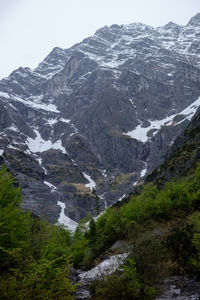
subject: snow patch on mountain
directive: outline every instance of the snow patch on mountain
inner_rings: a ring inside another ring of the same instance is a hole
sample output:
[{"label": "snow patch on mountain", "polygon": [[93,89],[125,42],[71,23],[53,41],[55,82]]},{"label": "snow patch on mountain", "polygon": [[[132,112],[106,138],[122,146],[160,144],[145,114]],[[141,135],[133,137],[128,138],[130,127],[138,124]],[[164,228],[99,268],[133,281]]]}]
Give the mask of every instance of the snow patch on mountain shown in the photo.
[{"label": "snow patch on mountain", "polygon": [[47,119],[47,124],[51,125],[51,126],[57,123],[59,121],[56,119],[49,119],[48,121]]},{"label": "snow patch on mountain", "polygon": [[69,124],[71,120],[70,119],[66,119],[62,118],[58,120],[65,123],[68,123]]},{"label": "snow patch on mountain", "polygon": [[[186,119],[190,121],[196,112],[198,108],[200,105],[200,96],[199,98],[186,108],[179,113],[175,114],[172,115],[161,120],[157,120],[151,121],[149,119],[150,125],[150,126],[144,128],[141,121],[139,121],[140,123],[135,129],[126,133],[123,135],[127,135],[134,139],[135,139],[144,143],[148,141],[151,138],[150,133],[151,130],[152,134],[153,135],[154,135],[160,130],[162,126],[175,126],[181,123]],[[181,117],[181,115],[186,116],[180,121],[175,122],[174,118],[180,115]]]},{"label": "snow patch on mountain", "polygon": [[5,92],[1,92],[0,90],[0,97],[6,98],[10,98],[9,94]]},{"label": "snow patch on mountain", "polygon": [[38,162],[42,169],[44,170],[45,174],[46,176],[47,174],[47,169],[46,168],[42,166],[42,158],[38,157],[35,153],[35,158]]},{"label": "snow patch on mountain", "polygon": [[84,177],[89,181],[89,183],[84,185],[89,188],[90,188],[91,191],[96,188],[96,184],[92,179],[90,176],[83,172]]},{"label": "snow patch on mountain", "polygon": [[102,173],[103,177],[107,178],[107,174],[105,169],[101,170],[98,170]]},{"label": "snow patch on mountain", "polygon": [[56,189],[57,191],[57,187],[47,181],[44,181],[44,184],[48,186],[50,189],[51,187],[51,192],[55,191]]},{"label": "snow patch on mountain", "polygon": [[58,201],[57,204],[58,205],[62,208],[61,209],[60,215],[58,221],[61,225],[62,224],[70,230],[74,232],[76,229],[78,225],[78,223],[66,216],[64,212],[65,208],[65,203]]},{"label": "snow patch on mountain", "polygon": [[146,167],[145,169],[143,169],[140,173],[140,177],[144,177],[147,171]]},{"label": "snow patch on mountain", "polygon": [[7,148],[19,151],[21,151],[19,148],[12,145],[8,145]]},{"label": "snow patch on mountain", "polygon": [[62,144],[61,140],[59,140],[53,143],[53,142],[49,140],[47,141],[44,140],[41,136],[38,130],[35,129],[34,131],[36,135],[35,139],[28,137],[26,143],[28,147],[32,153],[42,152],[46,151],[50,149],[56,149],[60,150],[65,154],[66,154],[66,150],[65,149],[62,145]]},{"label": "snow patch on mountain", "polygon": [[14,125],[12,125],[6,129],[8,129],[16,132],[19,132],[18,128],[13,124]]},{"label": "snow patch on mountain", "polygon": [[57,109],[56,105],[50,103],[48,104],[44,103],[46,104],[41,103],[40,100],[41,98],[39,97],[37,102],[34,102],[29,100],[25,100],[17,96],[12,95],[10,96],[8,95],[7,99],[9,99],[13,101],[20,102],[27,106],[35,109],[42,110],[49,112],[59,113],[58,109]]},{"label": "snow patch on mountain", "polygon": [[97,196],[104,201],[104,208],[106,209],[108,207],[107,202],[105,197],[105,193],[104,193],[100,195]]},{"label": "snow patch on mountain", "polygon": [[57,123],[61,121],[61,122],[69,124],[70,123],[70,119],[58,118],[60,119],[56,118],[53,118],[49,119],[45,122],[48,124],[52,126]]},{"label": "snow patch on mountain", "polygon": [[200,96],[198,99],[185,109],[181,112],[179,113],[185,115],[186,115],[186,119],[188,119],[190,121],[196,112],[198,108],[200,105]]}]

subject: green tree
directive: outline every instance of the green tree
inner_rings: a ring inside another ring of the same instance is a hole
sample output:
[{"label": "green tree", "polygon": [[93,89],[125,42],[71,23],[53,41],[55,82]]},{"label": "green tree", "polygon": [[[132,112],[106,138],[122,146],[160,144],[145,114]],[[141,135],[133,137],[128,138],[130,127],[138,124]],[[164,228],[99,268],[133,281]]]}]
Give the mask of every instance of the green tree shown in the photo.
[{"label": "green tree", "polygon": [[15,182],[13,177],[11,175],[6,169],[3,165],[0,170],[0,248],[1,246],[0,255],[0,268],[2,263],[5,264],[6,260],[6,252],[2,251],[2,249],[6,249],[21,248],[28,249],[28,235],[30,232],[30,214],[22,211],[19,207],[22,200],[21,191],[19,187],[14,186]]},{"label": "green tree", "polygon": [[73,299],[72,293],[74,292],[76,286],[71,283],[69,278],[70,266],[70,257],[69,259],[71,240],[71,236],[69,232],[58,226],[48,224],[47,222],[22,211],[19,206],[22,199],[20,188],[15,187],[16,183],[10,173],[2,166],[0,172],[0,292],[0,299],[14,299],[18,300],[41,299]]},{"label": "green tree", "polygon": [[64,255],[58,258],[51,260],[44,259],[36,261],[30,257],[26,257],[19,249],[16,249],[7,251],[12,258],[15,263],[15,267],[13,267],[7,272],[2,272],[0,276],[0,291],[1,289],[0,299],[5,300],[15,299],[18,300],[27,300],[31,299],[35,300],[42,299],[59,299],[72,300],[73,298],[72,293],[75,291],[76,285],[72,285],[69,278],[70,264],[69,258]]}]

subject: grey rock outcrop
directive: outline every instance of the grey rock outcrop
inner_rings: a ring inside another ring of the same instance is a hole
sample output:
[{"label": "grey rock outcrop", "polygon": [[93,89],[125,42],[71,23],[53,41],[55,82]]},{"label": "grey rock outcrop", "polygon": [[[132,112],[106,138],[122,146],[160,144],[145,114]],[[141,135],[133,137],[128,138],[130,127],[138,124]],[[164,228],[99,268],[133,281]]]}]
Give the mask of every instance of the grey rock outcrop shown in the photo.
[{"label": "grey rock outcrop", "polygon": [[188,278],[185,276],[175,276],[166,280],[164,285],[165,287],[165,291],[161,296],[157,296],[155,300],[171,300],[175,299],[184,300],[199,300],[200,298],[200,286],[199,282],[198,282],[193,279]]}]

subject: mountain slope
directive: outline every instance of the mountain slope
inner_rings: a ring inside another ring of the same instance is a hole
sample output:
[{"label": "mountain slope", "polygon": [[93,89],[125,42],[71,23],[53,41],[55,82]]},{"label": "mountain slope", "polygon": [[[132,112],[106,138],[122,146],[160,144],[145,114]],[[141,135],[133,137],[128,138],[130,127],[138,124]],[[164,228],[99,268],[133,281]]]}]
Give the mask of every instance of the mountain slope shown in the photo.
[{"label": "mountain slope", "polygon": [[[81,284],[78,290],[83,299],[88,292],[87,299],[114,299],[144,299],[147,292],[150,299],[174,299],[178,297],[185,299],[198,299],[200,293],[199,276],[199,243],[200,237],[199,233],[200,223],[199,203],[200,187],[200,147],[199,143],[200,125],[200,111],[181,135],[175,140],[164,163],[148,175],[144,183],[135,188],[134,192],[121,201],[109,208],[95,220],[90,220],[90,226],[87,222],[84,231],[82,222],[77,229],[78,238],[74,246],[77,267],[88,265],[94,267],[85,272],[80,272],[79,279]],[[124,255],[127,259],[122,269],[116,270],[122,262],[112,263],[113,258]],[[134,277],[141,281],[139,286],[136,281],[132,281],[134,274],[130,272],[126,275],[128,265],[132,271],[137,272],[138,276]],[[81,249],[80,244],[84,248],[83,256],[78,256],[76,251]]]},{"label": "mountain slope", "polygon": [[23,207],[49,219],[52,223],[59,219],[62,209],[58,202],[64,203],[65,215],[77,221],[87,215],[88,211],[97,214],[97,205],[101,210],[114,203],[124,195],[131,186],[147,173],[163,162],[166,154],[175,139],[186,127],[199,106],[200,88],[200,14],[196,14],[185,27],[170,22],[163,27],[155,28],[139,23],[101,28],[94,35],[66,50],[55,48],[34,71],[27,68],[19,68],[0,82],[0,147],[3,161],[12,171],[22,186],[24,200]]},{"label": "mountain slope", "polygon": [[192,120],[183,133],[176,139],[169,152],[164,163],[158,168],[148,175],[145,182],[150,182],[152,181],[161,186],[164,182],[171,180],[172,178],[177,179],[187,174],[189,170],[194,168],[197,163],[200,159],[200,110],[198,109],[196,116]]}]

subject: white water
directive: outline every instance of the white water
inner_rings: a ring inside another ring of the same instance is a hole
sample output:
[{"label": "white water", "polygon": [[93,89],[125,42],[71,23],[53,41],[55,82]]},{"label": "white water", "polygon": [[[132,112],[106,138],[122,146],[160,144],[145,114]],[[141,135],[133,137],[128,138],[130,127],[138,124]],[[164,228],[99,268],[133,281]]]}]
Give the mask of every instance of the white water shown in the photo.
[{"label": "white water", "polygon": [[35,159],[39,162],[39,164],[44,171],[45,173],[46,176],[47,174],[47,169],[46,168],[42,166],[42,158],[40,158],[36,156],[35,155]]},{"label": "white water", "polygon": [[57,190],[57,187],[50,183],[46,181],[44,181],[44,185],[45,183],[50,189],[51,187],[51,192],[55,192],[53,191]]}]

